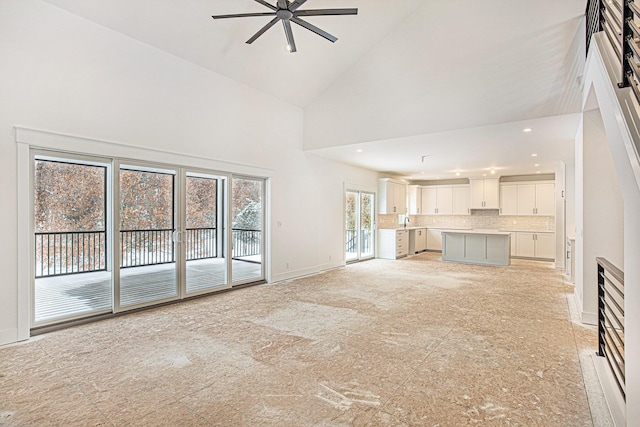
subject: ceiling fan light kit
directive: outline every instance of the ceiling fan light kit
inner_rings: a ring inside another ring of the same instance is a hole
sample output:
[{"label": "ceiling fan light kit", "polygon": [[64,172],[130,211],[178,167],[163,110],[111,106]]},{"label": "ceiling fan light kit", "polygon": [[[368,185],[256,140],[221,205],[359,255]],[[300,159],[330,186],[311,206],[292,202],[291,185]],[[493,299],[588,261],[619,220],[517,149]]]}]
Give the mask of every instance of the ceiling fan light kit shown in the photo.
[{"label": "ceiling fan light kit", "polygon": [[273,16],[273,19],[269,22],[250,38],[246,43],[251,44],[279,21],[282,21],[287,42],[287,49],[292,53],[297,51],[291,25],[292,22],[334,43],[338,38],[300,18],[304,16],[356,15],[359,12],[357,8],[324,9],[298,10],[308,0],[297,0],[293,1],[283,0],[277,0],[277,4],[273,5],[264,0],[253,0],[270,9],[271,12],[248,13],[224,15],[215,15],[211,17],[214,19],[220,19],[244,17]]}]

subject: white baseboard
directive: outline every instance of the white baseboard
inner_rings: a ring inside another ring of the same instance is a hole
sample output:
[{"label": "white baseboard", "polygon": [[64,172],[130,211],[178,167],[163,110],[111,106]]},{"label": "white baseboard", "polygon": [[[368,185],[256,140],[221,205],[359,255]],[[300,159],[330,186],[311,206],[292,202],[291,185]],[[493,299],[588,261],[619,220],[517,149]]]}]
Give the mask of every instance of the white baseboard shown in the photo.
[{"label": "white baseboard", "polygon": [[575,303],[579,313],[582,313],[583,307],[582,299],[580,297],[575,290],[576,290],[574,287],[574,294],[573,292],[574,301]]},{"label": "white baseboard", "polygon": [[18,332],[17,328],[13,328],[15,329],[7,329],[0,331],[0,345],[3,345],[15,343],[18,341]]},{"label": "white baseboard", "polygon": [[316,266],[303,269],[294,270],[281,273],[273,275],[271,283],[294,279],[319,273],[328,270],[343,267],[346,265],[343,261],[334,262],[322,264]]},{"label": "white baseboard", "polygon": [[583,311],[583,304],[581,299],[578,294],[574,292],[574,300],[576,304],[578,311],[580,315],[581,322],[585,324],[594,325],[594,326],[598,324],[598,318],[597,313]]},{"label": "white baseboard", "polygon": [[616,427],[622,427],[626,426],[626,405],[622,395],[619,390],[616,382],[608,364],[604,357],[600,357],[596,354],[593,354],[593,359],[597,375],[601,385],[611,416]]},{"label": "white baseboard", "polygon": [[598,324],[598,318],[597,313],[587,312],[581,311],[581,319],[582,323],[590,325],[594,325],[594,326]]}]

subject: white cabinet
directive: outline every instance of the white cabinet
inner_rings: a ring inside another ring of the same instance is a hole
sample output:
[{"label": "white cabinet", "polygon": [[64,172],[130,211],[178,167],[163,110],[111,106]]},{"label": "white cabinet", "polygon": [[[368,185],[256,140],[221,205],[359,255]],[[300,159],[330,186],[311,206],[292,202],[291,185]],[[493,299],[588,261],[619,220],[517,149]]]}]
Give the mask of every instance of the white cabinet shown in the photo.
[{"label": "white cabinet", "polygon": [[552,182],[533,182],[531,183],[510,183],[500,185],[500,215],[509,215],[530,216],[534,215],[545,216],[555,216],[555,184]]},{"label": "white cabinet", "polygon": [[408,230],[378,229],[378,257],[386,259],[396,259],[408,256],[409,244]]},{"label": "white cabinet", "polygon": [[442,250],[442,237],[440,229],[427,229],[427,250],[440,251]]},{"label": "white cabinet", "polygon": [[427,234],[426,229],[410,229],[409,232],[409,255],[422,252],[427,249]]},{"label": "white cabinet", "polygon": [[379,214],[405,214],[406,212],[407,193],[406,184],[386,178],[379,180],[379,189],[378,193],[379,197]]},{"label": "white cabinet", "polygon": [[517,240],[516,247],[516,256],[533,258],[535,255],[535,233],[522,232],[518,232],[516,240]]},{"label": "white cabinet", "polygon": [[536,246],[535,249],[535,257],[539,258],[550,259],[555,259],[555,233],[536,233],[535,236],[536,240],[535,241]]},{"label": "white cabinet", "polygon": [[550,232],[516,232],[516,250],[514,256],[532,258],[551,259],[555,259],[555,234]]},{"label": "white cabinet", "polygon": [[555,216],[555,187],[553,183],[533,183],[531,184],[519,184],[517,196],[517,209],[518,215],[530,215]]},{"label": "white cabinet", "polygon": [[471,189],[471,209],[499,209],[499,180],[496,178],[491,178],[487,179],[470,179]]},{"label": "white cabinet", "polygon": [[547,216],[555,216],[555,183],[547,183],[545,184],[536,184],[536,215]]},{"label": "white cabinet", "polygon": [[423,187],[421,191],[422,213],[425,214],[437,214],[437,188],[425,188]]},{"label": "white cabinet", "polygon": [[431,215],[435,214],[440,215],[451,215],[453,212],[453,187],[422,187],[422,213]]},{"label": "white cabinet", "polygon": [[466,186],[454,186],[452,189],[453,202],[452,211],[452,215],[470,215],[470,187]]},{"label": "white cabinet", "polygon": [[518,215],[518,185],[500,185],[500,215]]},{"label": "white cabinet", "polygon": [[408,209],[408,213],[411,215],[417,215],[422,213],[422,190],[420,186],[416,185],[410,185],[407,187]]}]

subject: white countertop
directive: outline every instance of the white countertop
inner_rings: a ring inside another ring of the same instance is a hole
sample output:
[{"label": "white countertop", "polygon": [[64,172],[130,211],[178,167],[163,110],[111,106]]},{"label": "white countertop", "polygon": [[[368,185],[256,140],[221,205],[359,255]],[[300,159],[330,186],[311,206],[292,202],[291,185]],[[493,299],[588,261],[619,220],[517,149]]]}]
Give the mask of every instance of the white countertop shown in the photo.
[{"label": "white countertop", "polygon": [[484,229],[458,228],[437,227],[423,226],[407,226],[409,227],[384,228],[380,228],[380,230],[407,231],[422,229],[426,229],[439,230],[445,232],[473,232],[470,234],[507,234],[516,232],[539,233],[555,233],[555,231],[545,231],[523,230],[506,230]]},{"label": "white countertop", "polygon": [[445,233],[471,234],[494,235],[510,235],[510,232],[505,232],[496,230],[482,229],[458,230],[460,229],[443,229],[442,232]]}]

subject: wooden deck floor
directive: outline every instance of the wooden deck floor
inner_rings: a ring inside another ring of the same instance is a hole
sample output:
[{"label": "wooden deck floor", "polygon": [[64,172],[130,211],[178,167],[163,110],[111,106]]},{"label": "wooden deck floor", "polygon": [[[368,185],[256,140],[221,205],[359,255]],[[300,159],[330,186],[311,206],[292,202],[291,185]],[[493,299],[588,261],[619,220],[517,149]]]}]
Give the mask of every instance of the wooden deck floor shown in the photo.
[{"label": "wooden deck floor", "polygon": [[[111,272],[95,272],[90,273],[35,279],[35,320],[36,324],[69,317],[111,311],[112,305]],[[120,305],[126,307],[177,296],[177,289],[175,277],[175,264],[160,265],[129,268],[121,270]],[[187,261],[187,294],[197,293],[208,289],[212,290],[225,285],[225,259],[220,259]],[[233,260],[233,282],[243,282],[261,279],[261,265],[258,263]]]}]

